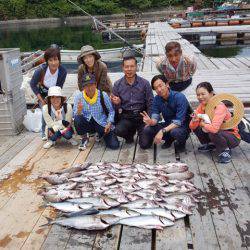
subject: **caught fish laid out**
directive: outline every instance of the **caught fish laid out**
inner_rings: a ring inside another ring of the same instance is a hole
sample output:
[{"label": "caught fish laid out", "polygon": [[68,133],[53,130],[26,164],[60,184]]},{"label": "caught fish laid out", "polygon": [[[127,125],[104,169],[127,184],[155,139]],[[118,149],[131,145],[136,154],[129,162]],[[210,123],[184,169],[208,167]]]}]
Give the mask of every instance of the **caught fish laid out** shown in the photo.
[{"label": "caught fish laid out", "polygon": [[199,191],[191,181],[194,174],[188,170],[188,166],[183,163],[151,164],[138,163],[134,164],[124,164],[116,163],[101,162],[97,163],[84,163],[46,175],[40,176],[51,185],[42,186],[38,193],[44,198],[46,205],[52,207],[58,211],[60,217],[52,221],[50,219],[47,225],[55,224],[71,228],[91,230],[103,230],[110,226],[118,224],[138,227],[148,229],[162,229],[166,227],[174,225],[175,221],[191,214],[198,200],[196,196]]},{"label": "caught fish laid out", "polygon": [[138,216],[126,218],[120,220],[115,224],[120,224],[129,226],[138,227],[146,229],[162,229],[165,227],[174,225],[174,222],[164,217],[149,215],[141,215],[143,216]]}]

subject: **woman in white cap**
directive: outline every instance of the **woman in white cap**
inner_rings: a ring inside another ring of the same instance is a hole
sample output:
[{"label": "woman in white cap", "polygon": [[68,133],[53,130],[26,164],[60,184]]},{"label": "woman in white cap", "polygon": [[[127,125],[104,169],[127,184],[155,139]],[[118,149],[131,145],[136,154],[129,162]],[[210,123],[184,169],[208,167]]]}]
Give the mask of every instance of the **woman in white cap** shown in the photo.
[{"label": "woman in white cap", "polygon": [[48,139],[48,140],[43,147],[47,149],[53,146],[57,140],[63,137],[69,141],[73,145],[77,145],[77,142],[72,139],[73,131],[72,124],[71,126],[72,120],[72,116],[73,114],[71,105],[66,103],[66,97],[62,95],[62,89],[58,86],[54,86],[49,88],[48,92],[48,96],[46,98],[47,104],[43,106],[43,114],[46,125],[46,129],[45,129]]},{"label": "woman in white cap", "polygon": [[77,59],[77,60],[80,65],[78,69],[78,86],[80,91],[84,90],[83,89],[82,85],[83,77],[86,73],[94,74],[96,79],[97,87],[100,90],[105,92],[109,95],[110,95],[112,88],[111,82],[107,74],[107,67],[105,63],[100,60],[101,58],[100,54],[91,46],[90,45],[86,45],[81,48],[81,52]]}]

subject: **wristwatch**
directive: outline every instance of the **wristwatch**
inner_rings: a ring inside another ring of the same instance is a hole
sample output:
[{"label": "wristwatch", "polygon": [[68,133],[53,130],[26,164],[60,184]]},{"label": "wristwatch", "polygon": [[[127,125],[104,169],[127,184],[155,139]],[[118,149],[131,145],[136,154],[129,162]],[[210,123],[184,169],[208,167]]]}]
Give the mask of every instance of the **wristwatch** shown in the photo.
[{"label": "wristwatch", "polygon": [[167,133],[166,129],[164,128],[162,129],[161,130],[163,134]]}]

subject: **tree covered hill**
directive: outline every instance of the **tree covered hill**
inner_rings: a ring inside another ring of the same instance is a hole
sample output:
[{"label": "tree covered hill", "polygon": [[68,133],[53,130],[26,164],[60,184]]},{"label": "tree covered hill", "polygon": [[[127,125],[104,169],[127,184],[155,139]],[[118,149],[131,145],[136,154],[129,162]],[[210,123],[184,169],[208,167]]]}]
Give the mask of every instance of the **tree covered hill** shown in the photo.
[{"label": "tree covered hill", "polygon": [[[29,18],[63,17],[68,16],[82,15],[82,13],[66,0],[0,0],[0,20],[20,19]],[[183,5],[185,3],[186,6],[192,4],[195,0],[188,0],[186,1],[180,0],[117,0],[71,0],[88,12],[95,15],[104,15],[118,13],[125,13],[129,11],[144,11],[152,8],[156,8],[179,5]]]}]

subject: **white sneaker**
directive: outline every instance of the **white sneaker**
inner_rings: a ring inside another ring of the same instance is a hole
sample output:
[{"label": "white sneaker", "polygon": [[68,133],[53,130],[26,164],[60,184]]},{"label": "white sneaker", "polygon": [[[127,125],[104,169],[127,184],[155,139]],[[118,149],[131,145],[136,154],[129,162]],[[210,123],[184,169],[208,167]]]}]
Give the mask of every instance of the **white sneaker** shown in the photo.
[{"label": "white sneaker", "polygon": [[44,134],[42,137],[42,141],[47,141],[47,138]]},{"label": "white sneaker", "polygon": [[72,138],[68,140],[71,144],[73,146],[79,145],[77,144],[79,143]]},{"label": "white sneaker", "polygon": [[43,146],[44,149],[48,149],[54,145],[55,145],[55,142],[54,142],[50,140],[48,140]]},{"label": "white sneaker", "polygon": [[83,138],[80,143],[78,148],[79,148],[80,151],[86,150],[89,140],[89,138],[87,137],[85,138]]}]

